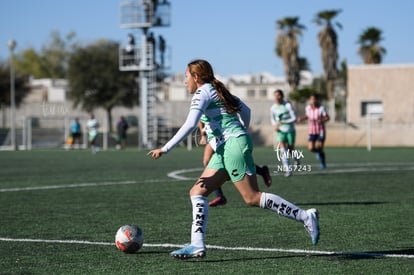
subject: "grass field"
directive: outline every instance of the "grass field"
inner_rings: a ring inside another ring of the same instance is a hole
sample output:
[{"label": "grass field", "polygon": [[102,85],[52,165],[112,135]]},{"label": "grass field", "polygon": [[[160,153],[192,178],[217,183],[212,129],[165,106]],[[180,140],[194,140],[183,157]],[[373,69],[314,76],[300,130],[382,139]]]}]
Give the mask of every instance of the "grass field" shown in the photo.
[{"label": "grass field", "polygon": [[[225,183],[224,189],[229,201],[224,207],[210,209],[206,241],[210,247],[204,259],[181,261],[170,258],[169,252],[179,246],[188,243],[190,239],[191,206],[187,193],[201,169],[201,147],[189,152],[179,147],[156,161],[147,157],[145,151],[133,150],[100,152],[94,156],[88,151],[41,150],[14,152],[0,152],[0,274],[244,274],[414,274],[414,148],[374,148],[371,153],[362,148],[327,148],[328,168],[321,172],[314,155],[304,150],[303,164],[312,164],[312,172],[298,172],[290,179],[274,173],[272,186],[267,189],[259,178],[262,190],[278,194],[304,208],[317,207],[320,212],[321,239],[315,247],[301,224],[278,216],[269,211],[246,206],[231,183]],[[140,226],[145,235],[145,246],[136,254],[125,254],[117,250],[113,243],[116,230],[122,225],[130,223]],[[271,148],[255,148],[256,163],[269,165],[273,170],[279,165]],[[168,174],[175,171],[175,179]]]}]

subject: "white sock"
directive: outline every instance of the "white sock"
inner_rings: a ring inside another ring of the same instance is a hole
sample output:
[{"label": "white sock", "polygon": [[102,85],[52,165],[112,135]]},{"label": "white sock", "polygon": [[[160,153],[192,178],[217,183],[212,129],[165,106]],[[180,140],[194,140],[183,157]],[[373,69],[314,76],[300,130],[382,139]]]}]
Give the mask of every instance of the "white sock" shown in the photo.
[{"label": "white sock", "polygon": [[206,197],[200,195],[196,196],[191,196],[191,199],[193,211],[193,216],[191,232],[191,244],[197,247],[204,247],[204,240],[206,229],[208,218],[208,202]]},{"label": "white sock", "polygon": [[262,192],[260,203],[260,208],[268,209],[278,213],[279,215],[293,219],[297,221],[303,222],[308,216],[306,212],[297,206],[274,194]]},{"label": "white sock", "polygon": [[289,156],[288,151],[285,147],[281,148],[282,158],[282,163],[284,167],[286,172],[290,171],[289,170]]}]

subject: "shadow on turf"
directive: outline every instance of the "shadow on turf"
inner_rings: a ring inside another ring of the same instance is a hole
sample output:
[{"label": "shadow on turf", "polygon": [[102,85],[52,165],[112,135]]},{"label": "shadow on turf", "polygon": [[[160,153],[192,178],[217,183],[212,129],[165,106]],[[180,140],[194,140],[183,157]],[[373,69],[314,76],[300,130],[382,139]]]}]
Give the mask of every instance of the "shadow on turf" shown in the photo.
[{"label": "shadow on turf", "polygon": [[306,205],[317,206],[324,206],[341,205],[371,205],[386,204],[390,202],[385,202],[377,201],[379,202],[373,201],[369,201],[367,202],[324,202],[306,203],[298,203],[296,204],[306,206]]},{"label": "shadow on turf", "polygon": [[[338,253],[330,255],[305,255],[301,254],[295,255],[259,257],[234,258],[224,259],[206,259],[208,258],[191,259],[183,260],[186,262],[190,262],[203,263],[201,262],[209,263],[232,262],[243,262],[247,261],[268,260],[285,259],[292,258],[315,257],[321,257],[339,260],[358,260],[371,259],[382,258],[386,255],[391,255],[389,254],[398,255],[414,255],[414,248],[406,248],[399,250],[377,251],[355,252],[348,252]],[[160,251],[155,251],[139,252],[139,254],[167,254],[171,251],[169,250]]]},{"label": "shadow on turf", "polygon": [[199,263],[203,262],[208,263],[230,262],[241,262],[250,261],[265,260],[293,258],[302,257],[298,255],[289,255],[287,256],[282,256],[262,257],[257,257],[237,258],[221,259],[217,259],[213,260],[213,259],[210,260],[205,258],[199,259],[189,259],[185,261],[187,262],[195,262]]},{"label": "shadow on turf", "polygon": [[136,253],[131,253],[132,255],[135,254],[167,254],[167,255],[172,251],[170,250],[160,250],[156,251],[140,251]]}]

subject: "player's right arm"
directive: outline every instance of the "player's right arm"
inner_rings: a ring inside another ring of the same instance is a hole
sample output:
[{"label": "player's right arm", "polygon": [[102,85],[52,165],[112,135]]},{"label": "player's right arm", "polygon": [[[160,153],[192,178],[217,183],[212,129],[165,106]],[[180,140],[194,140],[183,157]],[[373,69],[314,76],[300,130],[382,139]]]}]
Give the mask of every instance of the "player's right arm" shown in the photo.
[{"label": "player's right arm", "polygon": [[308,107],[306,107],[305,111],[305,115],[301,117],[298,117],[297,122],[298,123],[302,122],[303,121],[308,120],[308,114],[307,116],[308,112]]}]

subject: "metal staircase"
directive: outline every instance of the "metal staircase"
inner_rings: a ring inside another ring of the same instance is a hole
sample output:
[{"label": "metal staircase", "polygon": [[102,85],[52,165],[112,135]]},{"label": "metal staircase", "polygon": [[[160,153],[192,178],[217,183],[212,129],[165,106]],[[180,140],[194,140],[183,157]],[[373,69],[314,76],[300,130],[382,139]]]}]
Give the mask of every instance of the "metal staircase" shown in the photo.
[{"label": "metal staircase", "polygon": [[141,31],[141,39],[139,45],[135,45],[134,37],[130,33],[130,41],[127,47],[120,46],[119,53],[119,69],[122,71],[138,71],[138,86],[140,93],[141,113],[139,117],[139,147],[144,149],[156,147],[158,138],[158,122],[155,109],[156,99],[155,95],[158,88],[157,81],[157,72],[160,68],[156,63],[155,56],[154,37],[148,34],[148,30],[152,27],[165,27],[170,25],[170,5],[169,1],[140,0],[123,1],[120,5],[121,23],[121,28],[129,29],[137,31]]}]

